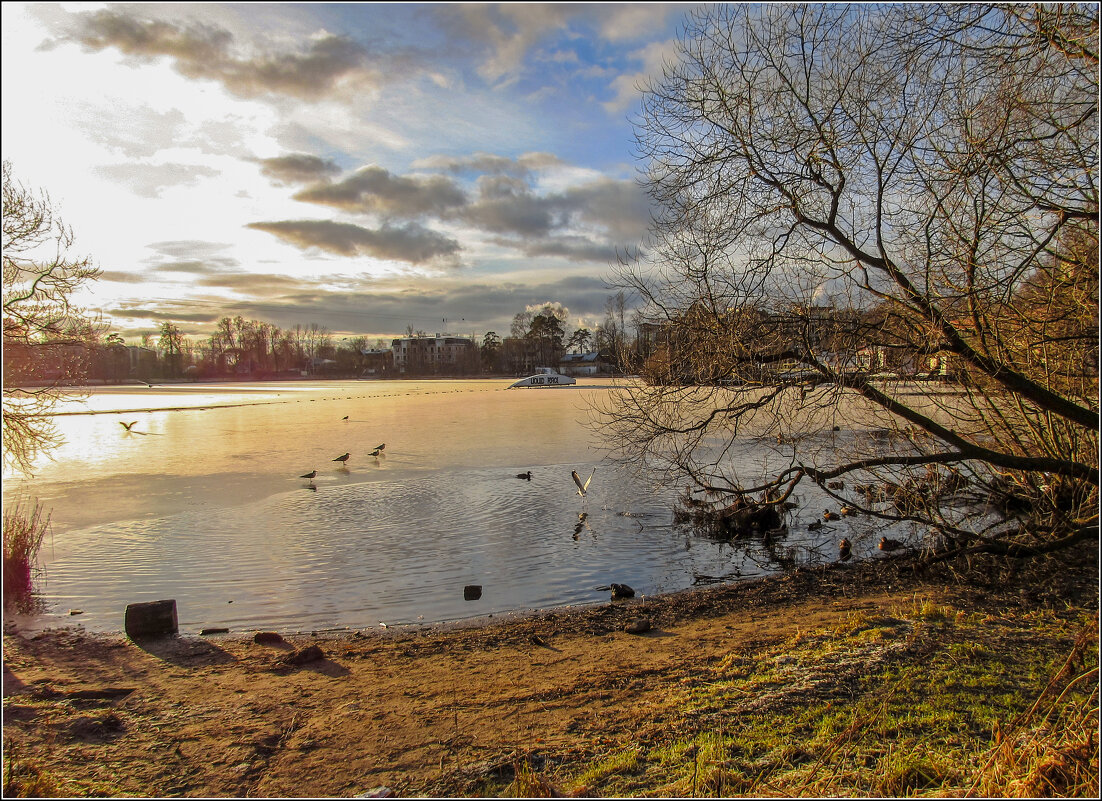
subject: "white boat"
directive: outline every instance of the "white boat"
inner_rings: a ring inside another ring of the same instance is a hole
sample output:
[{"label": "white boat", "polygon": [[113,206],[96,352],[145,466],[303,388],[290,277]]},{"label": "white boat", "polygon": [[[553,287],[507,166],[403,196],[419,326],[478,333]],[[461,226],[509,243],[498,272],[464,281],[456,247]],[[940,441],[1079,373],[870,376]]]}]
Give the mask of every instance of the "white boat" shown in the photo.
[{"label": "white boat", "polygon": [[509,388],[532,387],[557,387],[573,385],[577,383],[575,378],[559,374],[555,372],[550,368],[537,368],[540,372],[534,375],[519,380],[511,384]]}]

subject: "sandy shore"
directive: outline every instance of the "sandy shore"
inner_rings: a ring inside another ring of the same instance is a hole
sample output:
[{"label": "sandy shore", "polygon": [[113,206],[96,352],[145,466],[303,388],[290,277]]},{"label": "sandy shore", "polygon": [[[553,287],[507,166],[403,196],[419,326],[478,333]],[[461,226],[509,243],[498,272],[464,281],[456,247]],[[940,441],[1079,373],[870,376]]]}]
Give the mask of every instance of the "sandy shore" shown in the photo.
[{"label": "sandy shore", "polygon": [[[480,779],[509,768],[516,754],[545,754],[560,763],[598,751],[603,743],[622,742],[647,721],[649,710],[680,683],[693,680],[731,652],[765,649],[797,632],[833,625],[856,613],[889,614],[922,598],[975,606],[1059,603],[1070,594],[1097,600],[1097,581],[1054,566],[1046,576],[1007,581],[1005,573],[961,584],[948,569],[920,570],[905,556],[851,566],[831,565],[755,582],[500,621],[485,625],[337,636],[293,637],[274,644],[258,644],[251,635],[172,638],[142,642],[59,629],[27,636],[11,630],[4,635],[4,733],[7,758],[28,760],[85,793],[167,796],[356,796],[384,787],[395,795],[457,795],[477,791]],[[627,633],[624,626],[642,617],[652,625],[644,635]]]}]

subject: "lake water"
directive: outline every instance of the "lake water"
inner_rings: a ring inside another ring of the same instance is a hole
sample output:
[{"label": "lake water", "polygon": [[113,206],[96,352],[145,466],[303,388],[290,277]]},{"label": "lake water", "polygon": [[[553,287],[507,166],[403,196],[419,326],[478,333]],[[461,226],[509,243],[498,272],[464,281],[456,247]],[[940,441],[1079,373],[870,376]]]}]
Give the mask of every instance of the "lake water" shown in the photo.
[{"label": "lake water", "polygon": [[[575,388],[506,390],[510,380],[293,382],[97,388],[80,400],[65,403],[55,421],[66,442],[37,467],[33,478],[5,474],[5,507],[21,497],[38,497],[52,514],[52,532],[41,551],[43,612],[32,625],[79,624],[92,631],[121,632],[127,603],[175,598],[182,633],[196,633],[204,627],[290,632],[419,625],[513,612],[606,602],[610,593],[594,588],[618,581],[647,596],[772,572],[776,565],[760,542],[721,543],[671,525],[678,487],[660,487],[603,459],[602,443],[587,425],[591,401],[608,395],[609,380],[581,379]],[[782,546],[808,562],[835,558],[839,530],[812,532],[794,524]],[[872,535],[847,529],[858,556],[876,552]],[[569,473],[587,476],[597,467],[587,497],[580,497]],[[464,600],[464,585],[482,585],[481,599]],[[824,507],[819,499],[807,498],[810,520]],[[332,461],[347,452],[347,464]],[[316,479],[298,478],[316,469]],[[531,470],[531,481],[515,478]]]}]

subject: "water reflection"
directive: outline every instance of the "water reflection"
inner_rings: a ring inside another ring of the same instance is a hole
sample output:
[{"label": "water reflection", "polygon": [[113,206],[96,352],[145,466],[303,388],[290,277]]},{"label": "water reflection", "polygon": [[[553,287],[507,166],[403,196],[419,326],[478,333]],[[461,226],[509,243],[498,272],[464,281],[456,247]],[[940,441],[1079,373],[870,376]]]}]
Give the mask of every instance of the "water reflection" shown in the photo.
[{"label": "water reflection", "polygon": [[[80,620],[89,629],[118,631],[126,604],[175,597],[183,632],[212,627],[290,631],[432,622],[510,611],[607,601],[594,587],[625,583],[646,596],[704,583],[764,574],[792,561],[837,559],[837,533],[811,530],[793,510],[784,536],[736,542],[713,540],[672,524],[677,493],[603,464],[599,445],[582,422],[592,393],[608,393],[605,384],[581,379],[576,389],[504,391],[502,381],[292,383],[97,391],[57,420],[67,442],[32,480],[12,475],[10,495],[35,493],[53,510],[54,536],[43,552],[47,574],[44,598],[59,618],[71,607],[85,610]],[[856,556],[876,552],[874,541],[846,523]],[[747,445],[747,469],[760,470],[769,457]],[[465,599],[467,586],[482,586],[478,599]],[[822,499],[808,498],[803,507],[821,508]]]}]

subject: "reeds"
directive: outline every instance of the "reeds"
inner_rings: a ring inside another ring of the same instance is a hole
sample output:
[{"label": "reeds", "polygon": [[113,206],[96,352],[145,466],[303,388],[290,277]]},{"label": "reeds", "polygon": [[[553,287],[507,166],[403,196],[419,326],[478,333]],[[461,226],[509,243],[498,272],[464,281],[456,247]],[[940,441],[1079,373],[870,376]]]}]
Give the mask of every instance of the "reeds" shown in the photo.
[{"label": "reeds", "polygon": [[50,525],[50,516],[37,500],[26,506],[21,498],[13,507],[5,511],[3,521],[3,592],[5,609],[13,609],[20,612],[30,612],[35,606],[33,577],[36,569],[37,556]]}]

